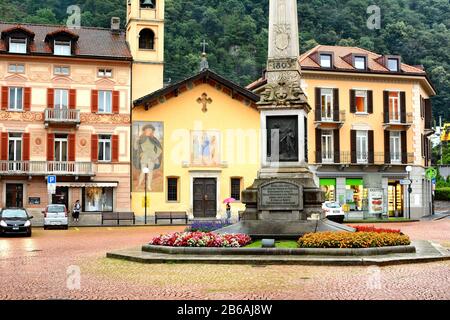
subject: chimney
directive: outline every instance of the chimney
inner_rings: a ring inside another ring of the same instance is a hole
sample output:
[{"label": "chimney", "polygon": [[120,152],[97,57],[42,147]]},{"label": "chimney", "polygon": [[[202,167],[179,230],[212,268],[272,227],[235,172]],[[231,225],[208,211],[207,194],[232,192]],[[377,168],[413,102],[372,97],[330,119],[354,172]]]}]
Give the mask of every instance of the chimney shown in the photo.
[{"label": "chimney", "polygon": [[118,17],[112,17],[111,20],[111,32],[114,33],[120,33],[120,18]]}]

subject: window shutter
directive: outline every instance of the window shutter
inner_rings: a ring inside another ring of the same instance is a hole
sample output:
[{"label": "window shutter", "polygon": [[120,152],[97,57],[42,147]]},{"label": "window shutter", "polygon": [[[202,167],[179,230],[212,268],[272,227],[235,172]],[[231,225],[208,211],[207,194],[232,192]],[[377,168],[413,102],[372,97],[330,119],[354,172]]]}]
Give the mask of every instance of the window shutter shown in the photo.
[{"label": "window shutter", "polygon": [[425,155],[425,145],[424,134],[421,134],[421,155],[424,159]]},{"label": "window shutter", "polygon": [[6,110],[8,109],[9,95],[9,88],[7,87],[2,87],[1,108],[2,110]]},{"label": "window shutter", "polygon": [[113,135],[112,138],[112,162],[119,162],[119,136],[117,135]]},{"label": "window shutter", "polygon": [[91,138],[91,158],[92,162],[97,162],[98,160],[98,135],[92,135]]},{"label": "window shutter", "polygon": [[357,153],[356,146],[356,130],[351,130],[351,163],[355,164],[356,162],[357,164],[357,156],[356,151]]},{"label": "window shutter", "polygon": [[8,158],[8,133],[6,132],[2,132],[1,135],[1,153],[0,151],[1,160],[6,161]]},{"label": "window shutter", "polygon": [[52,88],[48,88],[47,91],[47,107],[50,108],[54,108],[54,89]]},{"label": "window shutter", "polygon": [[384,123],[389,123],[390,116],[389,113],[389,91],[384,91],[383,96],[383,107],[384,119]]},{"label": "window shutter", "polygon": [[318,163],[318,164],[322,163],[322,153],[321,155],[322,150],[321,147],[322,131],[321,129],[317,129],[315,130],[316,136],[316,163]]},{"label": "window shutter", "polygon": [[402,162],[403,164],[407,164],[408,162],[407,145],[407,133],[408,132],[405,131],[401,132],[401,142]]},{"label": "window shutter", "polygon": [[400,96],[401,114],[401,123],[406,123],[406,96],[405,92],[400,92]]},{"label": "window shutter", "polygon": [[335,88],[334,90],[333,88],[333,121],[334,121],[338,122],[339,120],[340,105],[339,104],[339,89]]},{"label": "window shutter", "polygon": [[22,137],[23,141],[23,151],[22,160],[25,161],[30,161],[30,133],[24,133]]},{"label": "window shutter", "polygon": [[373,91],[369,90],[368,92],[367,90],[368,106],[368,112],[369,114],[373,114]]},{"label": "window shutter", "polygon": [[427,99],[424,101],[424,105],[425,111],[424,109],[425,119],[425,128],[427,129],[431,129],[433,124],[432,123],[432,108],[431,99]]},{"label": "window shutter", "polygon": [[368,163],[370,164],[374,164],[374,132],[373,130],[369,130],[368,133]]},{"label": "window shutter", "polygon": [[53,161],[55,160],[54,155],[54,134],[49,134],[51,133],[47,134],[47,161]]},{"label": "window shutter", "polygon": [[354,90],[350,90],[350,113],[356,113],[356,91]]},{"label": "window shutter", "polygon": [[315,88],[315,121],[320,121],[321,119],[321,88]]},{"label": "window shutter", "polygon": [[69,134],[68,137],[68,160],[72,162],[75,161],[76,151],[76,138],[75,134]]},{"label": "window shutter", "polygon": [[388,131],[384,131],[384,146],[385,164],[390,164],[391,162],[390,145],[390,132]]},{"label": "window shutter", "polygon": [[26,87],[25,89],[24,87],[24,111],[30,111],[31,109],[31,89],[30,87]]},{"label": "window shutter", "polygon": [[335,129],[334,132],[333,140],[334,146],[334,161],[336,164],[340,163],[340,131],[339,129]]},{"label": "window shutter", "polygon": [[98,90],[92,90],[91,97],[91,112],[93,113],[97,113],[98,111]]},{"label": "window shutter", "polygon": [[119,113],[120,107],[120,92],[118,91],[113,91],[112,96],[113,94],[112,101],[112,113]]},{"label": "window shutter", "polygon": [[69,94],[69,109],[76,109],[76,90],[74,89],[70,89]]}]

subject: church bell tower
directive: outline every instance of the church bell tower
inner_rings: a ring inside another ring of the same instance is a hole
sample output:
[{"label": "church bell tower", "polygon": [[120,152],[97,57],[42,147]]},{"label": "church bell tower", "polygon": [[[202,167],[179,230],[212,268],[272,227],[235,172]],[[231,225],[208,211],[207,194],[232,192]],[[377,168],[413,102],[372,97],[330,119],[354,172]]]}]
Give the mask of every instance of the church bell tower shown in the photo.
[{"label": "church bell tower", "polygon": [[131,53],[133,57],[132,78],[132,97],[133,101],[163,87],[164,59],[164,0],[127,0],[126,34]]}]

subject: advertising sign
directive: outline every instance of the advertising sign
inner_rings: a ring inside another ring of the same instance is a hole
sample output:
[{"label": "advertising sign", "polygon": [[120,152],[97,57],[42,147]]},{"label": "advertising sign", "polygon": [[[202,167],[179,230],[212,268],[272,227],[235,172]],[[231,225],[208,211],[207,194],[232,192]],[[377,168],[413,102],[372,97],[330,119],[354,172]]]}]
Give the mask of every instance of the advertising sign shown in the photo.
[{"label": "advertising sign", "polygon": [[374,215],[382,215],[384,210],[384,200],[383,189],[369,189],[368,192],[369,202],[368,204],[369,214]]}]

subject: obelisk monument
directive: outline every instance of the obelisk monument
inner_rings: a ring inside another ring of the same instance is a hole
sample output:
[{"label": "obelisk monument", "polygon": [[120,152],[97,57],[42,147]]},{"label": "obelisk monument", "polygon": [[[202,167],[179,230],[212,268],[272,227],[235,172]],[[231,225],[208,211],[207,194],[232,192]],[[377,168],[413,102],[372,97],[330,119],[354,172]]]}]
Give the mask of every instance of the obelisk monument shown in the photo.
[{"label": "obelisk monument", "polygon": [[337,230],[353,230],[329,221],[323,215],[322,205],[325,195],[315,183],[314,175],[307,167],[307,117],[311,109],[301,86],[301,68],[299,62],[299,38],[296,0],[270,0],[269,37],[267,69],[267,84],[255,91],[261,96],[258,106],[261,116],[261,167],[252,186],[243,191],[241,199],[246,206],[242,221],[232,226],[219,230],[218,233],[245,233],[254,237],[295,238],[309,232]]}]

